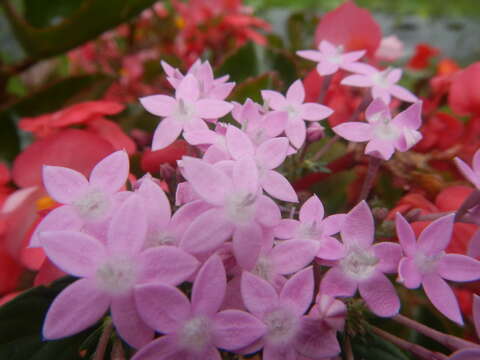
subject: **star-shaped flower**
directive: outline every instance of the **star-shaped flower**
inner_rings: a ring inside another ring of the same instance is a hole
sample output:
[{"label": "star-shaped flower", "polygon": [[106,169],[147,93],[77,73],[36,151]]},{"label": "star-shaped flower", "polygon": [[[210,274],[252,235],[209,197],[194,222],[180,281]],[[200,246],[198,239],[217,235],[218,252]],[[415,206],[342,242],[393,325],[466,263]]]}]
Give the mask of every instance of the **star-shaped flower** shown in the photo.
[{"label": "star-shaped flower", "polygon": [[472,164],[472,168],[465,163],[464,161],[457,157],[456,156],[454,160],[458,168],[462,173],[476,188],[480,190],[480,149],[474,153]]}]

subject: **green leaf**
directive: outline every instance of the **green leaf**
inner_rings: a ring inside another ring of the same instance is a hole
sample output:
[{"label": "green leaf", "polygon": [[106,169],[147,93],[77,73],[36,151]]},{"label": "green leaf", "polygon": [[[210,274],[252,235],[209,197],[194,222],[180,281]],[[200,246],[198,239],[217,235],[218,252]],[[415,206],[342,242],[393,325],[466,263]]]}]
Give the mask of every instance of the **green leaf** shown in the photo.
[{"label": "green leaf", "polygon": [[55,25],[62,21],[64,19],[72,15],[82,4],[83,0],[24,0],[24,10],[25,20],[30,24],[36,27],[43,27]]},{"label": "green leaf", "polygon": [[363,337],[357,336],[352,341],[352,347],[355,358],[366,360],[409,360],[410,358],[401,350],[396,346],[374,334],[369,334]]},{"label": "green leaf", "polygon": [[274,83],[278,82],[278,78],[272,73],[267,73],[260,76],[248,79],[243,82],[235,88],[230,98],[235,101],[242,103],[248,98],[252,99],[253,101],[262,103],[261,90],[265,89],[272,88]]},{"label": "green leaf", "polygon": [[49,286],[40,286],[27,291],[0,307],[0,358],[12,360],[71,360],[82,359],[80,355],[81,346],[93,329],[89,329],[77,335],[60,340],[50,341],[43,340],[41,336],[42,325],[49,306],[57,295],[66,287],[72,283],[75,279],[71,277],[66,277],[56,281]]},{"label": "green leaf", "polygon": [[255,45],[250,42],[241,47],[227,57],[216,71],[217,76],[230,75],[231,80],[239,83],[250,77],[259,75],[259,63]]}]

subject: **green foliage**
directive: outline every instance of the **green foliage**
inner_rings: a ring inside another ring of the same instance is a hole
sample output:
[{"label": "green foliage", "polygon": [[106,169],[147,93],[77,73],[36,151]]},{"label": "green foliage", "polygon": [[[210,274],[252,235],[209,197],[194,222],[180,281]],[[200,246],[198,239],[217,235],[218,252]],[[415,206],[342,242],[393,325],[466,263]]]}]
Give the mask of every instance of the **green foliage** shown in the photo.
[{"label": "green foliage", "polygon": [[355,337],[352,341],[352,346],[355,358],[366,360],[409,360],[410,358],[401,350],[398,347],[374,334],[366,334],[368,335]]}]

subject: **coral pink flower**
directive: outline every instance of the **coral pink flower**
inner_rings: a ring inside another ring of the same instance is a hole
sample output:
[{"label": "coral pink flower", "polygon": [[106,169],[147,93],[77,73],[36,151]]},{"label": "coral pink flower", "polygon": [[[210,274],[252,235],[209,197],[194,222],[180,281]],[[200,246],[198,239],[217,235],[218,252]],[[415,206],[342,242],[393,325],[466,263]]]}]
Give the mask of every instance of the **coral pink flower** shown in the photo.
[{"label": "coral pink flower", "polygon": [[304,103],[305,97],[305,90],[301,80],[296,80],[289,88],[285,97],[277,91],[265,90],[262,91],[262,96],[265,102],[274,110],[279,111],[283,111],[288,113],[288,120],[285,132],[293,146],[299,148],[304,144],[306,137],[306,126],[304,120],[309,121],[316,121],[324,119],[332,114],[333,110],[323,105],[315,103]]},{"label": "coral pink flower", "polygon": [[374,223],[372,214],[366,202],[362,201],[351,210],[345,217],[341,231],[341,237],[346,248],[346,255],[340,260],[326,273],[321,282],[320,289],[321,293],[332,296],[341,296],[348,297],[353,296],[358,288],[361,295],[374,314],[384,317],[391,317],[398,313],[400,306],[400,301],[391,282],[384,274],[396,273],[402,250],[398,244],[389,242],[382,242],[373,245],[374,235]]},{"label": "coral pink flower", "polygon": [[361,63],[354,66],[350,70],[355,72],[356,74],[345,77],[340,84],[357,87],[367,87],[371,88],[371,94],[372,98],[380,98],[387,104],[389,104],[392,96],[404,101],[413,103],[418,101],[418,99],[413,93],[397,84],[402,75],[402,70],[397,68],[388,68],[384,70],[380,70],[370,65]]},{"label": "coral pink flower", "polygon": [[480,149],[475,152],[472,163],[472,168],[465,163],[464,161],[457,157],[454,160],[458,168],[462,173],[476,188],[480,190]]},{"label": "coral pink flower", "polygon": [[448,103],[454,112],[460,115],[480,115],[480,94],[478,88],[480,81],[480,62],[473,63],[453,76],[452,82],[450,87]]},{"label": "coral pink flower", "polygon": [[350,52],[344,52],[342,46],[335,46],[327,40],[322,40],[318,47],[318,51],[312,50],[305,50],[297,51],[297,55],[312,61],[318,62],[317,69],[318,73],[322,76],[334,74],[340,69],[349,70],[351,64],[355,64],[359,59],[365,55],[365,50]]},{"label": "coral pink flower", "polygon": [[365,153],[374,156],[379,157],[385,160],[389,160],[396,149],[403,152],[408,150],[418,142],[422,137],[421,133],[417,131],[421,124],[421,103],[415,103],[392,119],[388,106],[380,99],[376,99],[370,104],[366,110],[366,116],[368,123],[358,122],[346,122],[336,126],[333,129],[337,134],[350,141],[360,142],[369,141],[365,149]]},{"label": "coral pink flower", "polygon": [[139,287],[135,294],[136,302],[140,313],[145,322],[151,327],[164,335],[143,348],[134,356],[132,360],[160,360],[179,359],[202,360],[220,360],[221,358],[217,348],[233,351],[248,346],[262,336],[265,332],[265,326],[249,313],[237,310],[227,310],[219,311],[224,299],[226,287],[226,276],[225,269],[218,255],[212,255],[200,270],[194,282],[190,303],[186,296],[179,290],[171,286],[150,284]]},{"label": "coral pink flower", "polygon": [[43,336],[47,339],[57,339],[75,334],[95,324],[110,309],[113,322],[119,335],[132,346],[137,348],[146,345],[153,337],[153,332],[139,316],[134,298],[134,294],[138,285],[153,283],[162,283],[176,285],[186,280],[198,268],[198,261],[190,255],[178,248],[167,246],[152,248],[142,251],[147,230],[146,216],[141,199],[133,194],[118,210],[110,222],[106,239],[98,239],[83,233],[72,231],[52,231],[41,233],[41,243],[48,257],[59,267],[68,273],[81,278],[65,289],[56,297],[46,316],[43,329]]},{"label": "coral pink flower", "polygon": [[400,261],[398,270],[399,280],[408,288],[413,289],[423,286],[426,294],[432,303],[440,312],[453,321],[463,324],[458,302],[452,290],[445,280],[461,282],[480,279],[480,262],[468,256],[457,254],[446,254],[445,250],[450,242],[453,228],[454,214],[447,215],[433,222],[423,230],[417,241],[411,227],[405,219],[398,213],[396,219],[397,234],[405,255]]},{"label": "coral pink flower", "polygon": [[400,59],[404,54],[404,45],[402,41],[397,38],[399,37],[393,35],[386,37],[382,38],[381,42],[379,47],[375,53],[375,57],[380,60],[385,61],[394,61]]}]

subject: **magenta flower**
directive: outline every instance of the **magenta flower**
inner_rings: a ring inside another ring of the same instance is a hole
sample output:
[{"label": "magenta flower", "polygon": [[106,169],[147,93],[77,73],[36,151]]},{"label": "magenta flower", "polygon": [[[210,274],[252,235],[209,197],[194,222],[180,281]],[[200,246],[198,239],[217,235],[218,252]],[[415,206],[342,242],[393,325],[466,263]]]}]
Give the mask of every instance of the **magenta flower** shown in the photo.
[{"label": "magenta flower", "polygon": [[458,302],[452,290],[445,280],[461,282],[476,280],[480,278],[480,262],[468,256],[457,254],[446,254],[445,250],[451,239],[453,228],[454,214],[444,216],[433,222],[422,231],[417,242],[411,227],[401,214],[397,213],[396,220],[397,235],[405,255],[400,261],[398,270],[399,280],[406,288],[415,289],[422,286],[427,296],[434,306],[444,315],[453,321],[463,325],[463,322]]},{"label": "magenta flower", "polygon": [[[480,359],[480,347],[472,348],[462,349],[452,354],[449,358],[451,360],[476,360]],[[477,337],[480,337],[480,297],[474,293],[473,306],[473,315],[474,323],[477,335]]]},{"label": "magenta flower", "polygon": [[341,231],[341,237],[346,248],[346,255],[338,261],[334,265],[325,275],[321,281],[320,290],[324,295],[347,297],[353,296],[358,288],[362,297],[372,312],[381,317],[391,317],[398,313],[400,306],[400,301],[391,282],[384,274],[395,273],[401,256],[401,249],[398,244],[390,242],[383,242],[372,245],[374,238],[374,223],[372,214],[366,202],[362,201],[351,210],[345,217]]},{"label": "magenta flower", "polygon": [[56,166],[43,166],[43,183],[50,197],[59,203],[64,205],[53,210],[40,222],[32,236],[30,246],[35,247],[41,246],[39,236],[43,231],[66,230],[80,230],[86,225],[92,230],[102,224],[112,213],[124,197],[117,192],[125,185],[129,172],[129,160],[126,151],[117,151],[101,160],[93,169],[88,180],[80,173],[68,168]]},{"label": "magenta flower", "polygon": [[369,141],[364,151],[366,154],[384,159],[389,161],[395,150],[405,152],[415,145],[422,137],[421,133],[417,130],[421,125],[421,110],[422,102],[416,103],[397,115],[392,119],[388,106],[380,99],[375,99],[366,110],[366,118],[369,123],[357,122],[346,122],[336,126],[333,129],[338,135],[350,141],[359,142]]},{"label": "magenta flower", "polygon": [[278,92],[269,90],[262,90],[262,97],[269,107],[277,111],[283,111],[288,113],[288,120],[285,132],[293,146],[300,148],[306,140],[306,126],[304,120],[309,121],[316,121],[324,119],[332,114],[333,110],[326,106],[315,103],[304,103],[305,97],[305,91],[301,80],[296,80],[289,88],[285,97]]},{"label": "magenta flower", "polygon": [[324,208],[322,203],[316,195],[312,195],[302,206],[299,213],[299,220],[289,219],[283,219],[279,225],[275,228],[275,236],[281,239],[293,239],[286,242],[297,241],[306,241],[311,243],[314,247],[314,255],[322,259],[331,260],[337,260],[341,258],[345,255],[345,246],[332,236],[340,231],[345,215],[343,214],[334,215],[324,218]]},{"label": "magenta flower", "polygon": [[318,322],[313,322],[304,315],[312,303],[314,284],[312,268],[307,268],[297,273],[287,281],[278,295],[273,286],[266,281],[245,271],[242,275],[241,292],[243,301],[246,307],[250,312],[264,323],[267,329],[265,335],[255,344],[242,350],[242,353],[249,353],[257,351],[263,347],[263,360],[294,359],[301,355],[317,359],[335,356],[341,351],[337,341],[332,342],[332,337],[324,338],[324,328],[318,326]]},{"label": "magenta flower", "polygon": [[298,56],[317,62],[317,71],[322,76],[334,74],[340,69],[349,70],[352,64],[355,65],[359,59],[365,55],[366,51],[364,50],[356,51],[345,53],[342,46],[336,46],[326,40],[322,40],[318,47],[318,51],[312,50],[306,50],[296,51]]},{"label": "magenta flower", "polygon": [[121,337],[132,346],[137,348],[146,345],[153,337],[153,332],[139,316],[134,299],[134,294],[138,285],[150,283],[162,283],[176,285],[186,280],[198,268],[198,260],[177,247],[165,246],[143,250],[147,226],[143,203],[136,195],[131,195],[117,211],[110,222],[107,239],[98,239],[83,233],[72,231],[55,231],[43,232],[40,237],[41,245],[52,262],[65,272],[81,278],[62,291],[53,302],[47,313],[43,329],[43,336],[47,339],[57,339],[73,335],[93,325],[102,318],[109,308],[114,326]]},{"label": "magenta flower", "polygon": [[183,78],[176,90],[175,98],[164,95],[154,95],[141,98],[140,100],[145,109],[149,112],[158,116],[165,117],[160,123],[155,131],[152,144],[152,150],[158,150],[164,148],[172,143],[181,134],[182,130],[187,131],[203,130],[208,128],[204,121],[205,119],[218,118],[223,116],[230,112],[233,106],[229,103],[224,101],[210,98],[201,99],[199,82],[197,78],[190,74]]},{"label": "magenta flower", "polygon": [[480,149],[475,152],[473,159],[472,164],[473,169],[464,162],[464,161],[457,157],[456,156],[454,160],[458,168],[462,173],[476,188],[480,190]]},{"label": "magenta flower", "polygon": [[156,285],[152,284],[139,287],[135,295],[137,306],[145,322],[151,327],[164,335],[143,348],[134,356],[132,360],[167,360],[174,359],[205,360],[220,360],[221,358],[217,348],[233,351],[246,347],[265,334],[265,326],[252,315],[238,310],[229,310],[219,311],[224,299],[226,286],[226,276],[224,267],[218,255],[213,255],[201,268],[194,282],[190,303],[187,297],[178,289],[167,285]]},{"label": "magenta flower", "polygon": [[389,104],[392,96],[404,101],[413,103],[418,101],[418,99],[413,93],[397,84],[402,75],[402,70],[395,68],[388,68],[381,71],[370,65],[362,63],[352,66],[349,70],[357,73],[356,74],[345,77],[340,84],[358,87],[371,87],[371,95],[373,99],[380,98],[387,104]]}]

